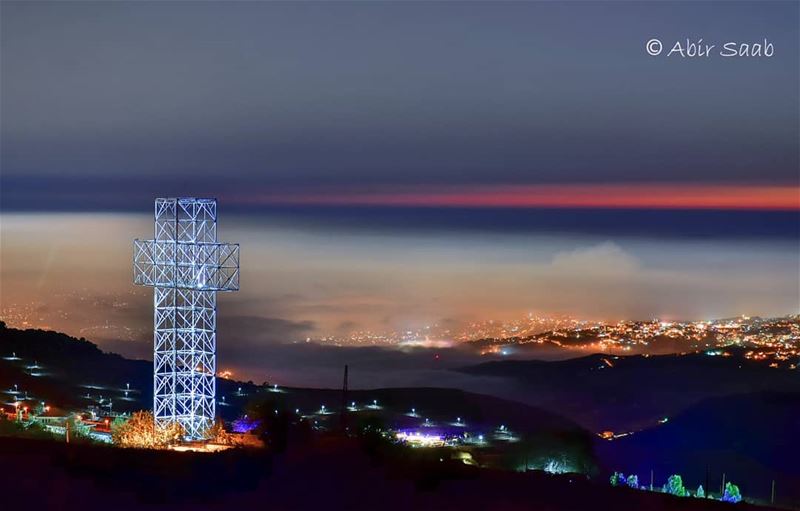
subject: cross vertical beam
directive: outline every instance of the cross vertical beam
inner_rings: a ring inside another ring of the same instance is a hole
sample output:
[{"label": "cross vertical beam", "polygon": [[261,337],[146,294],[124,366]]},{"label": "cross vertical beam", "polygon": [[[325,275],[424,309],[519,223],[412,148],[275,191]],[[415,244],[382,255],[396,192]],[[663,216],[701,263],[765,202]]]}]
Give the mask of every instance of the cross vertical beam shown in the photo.
[{"label": "cross vertical beam", "polygon": [[134,241],[134,284],[154,287],[154,391],[153,412],[157,425],[176,423],[183,425],[186,439],[194,440],[204,439],[215,418],[216,366],[216,291],[237,291],[239,287],[239,244],[217,243],[216,220],[216,200],[201,198],[160,198],[155,200],[155,239]]}]

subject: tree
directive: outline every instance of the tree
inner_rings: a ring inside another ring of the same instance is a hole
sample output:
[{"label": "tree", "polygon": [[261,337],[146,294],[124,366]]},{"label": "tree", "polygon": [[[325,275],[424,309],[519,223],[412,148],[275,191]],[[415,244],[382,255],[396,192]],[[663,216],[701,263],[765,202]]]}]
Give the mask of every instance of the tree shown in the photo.
[{"label": "tree", "polygon": [[117,445],[124,447],[161,449],[180,442],[184,433],[182,426],[178,422],[163,426],[156,424],[152,413],[148,411],[139,411],[133,413],[131,417],[124,423],[115,419],[115,424],[112,424],[112,441]]},{"label": "tree", "polygon": [[738,486],[728,481],[725,486],[724,493],[721,500],[727,502],[736,503],[741,501],[742,499]]},{"label": "tree", "polygon": [[74,416],[71,416],[66,420],[65,427],[69,429],[70,441],[92,441],[90,434],[91,428],[82,421]]},{"label": "tree", "polygon": [[[54,439],[55,435],[46,429],[39,423],[35,421],[28,423],[13,421],[4,418],[0,420],[0,436],[9,436],[29,438],[48,439]],[[0,413],[0,416],[5,414]]]},{"label": "tree", "polygon": [[256,435],[274,452],[284,452],[288,445],[288,440],[291,416],[285,409],[281,403],[272,398],[254,400],[247,406],[247,416],[258,424],[252,431]]},{"label": "tree", "polygon": [[702,485],[700,485],[697,490],[696,493],[696,497],[699,498],[705,498],[705,493]]},{"label": "tree", "polygon": [[626,484],[631,488],[637,489],[639,488],[638,477],[639,476],[631,474],[627,478]]},{"label": "tree", "polygon": [[123,416],[116,416],[110,425],[110,429],[112,434],[112,441],[116,432],[128,421],[128,418]]},{"label": "tree", "polygon": [[212,426],[207,429],[205,436],[213,443],[223,445],[233,445],[233,439],[229,433],[225,429],[223,421],[219,418],[217,418]]},{"label": "tree", "polygon": [[622,486],[626,484],[626,479],[623,473],[619,472],[614,472],[611,477],[610,480],[610,484],[613,486]]},{"label": "tree", "polygon": [[689,495],[683,485],[681,476],[676,474],[669,477],[667,483],[663,486],[662,491],[665,493],[683,497]]}]

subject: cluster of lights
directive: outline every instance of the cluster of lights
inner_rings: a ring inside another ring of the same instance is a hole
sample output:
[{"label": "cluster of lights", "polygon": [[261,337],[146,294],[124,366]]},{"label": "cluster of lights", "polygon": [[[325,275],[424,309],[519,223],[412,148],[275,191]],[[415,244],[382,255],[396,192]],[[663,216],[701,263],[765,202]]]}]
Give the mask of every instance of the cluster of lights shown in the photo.
[{"label": "cluster of lights", "polygon": [[[105,307],[109,304],[115,309],[122,310],[131,307],[125,296],[138,296],[143,293],[133,290],[125,293],[121,297],[119,292],[101,292],[92,298],[86,299],[86,288],[76,288],[63,292],[54,292],[48,298],[48,304],[53,306],[46,309],[41,307],[42,302],[37,300],[24,303],[4,303],[0,311],[0,315],[10,328],[50,330],[57,331],[74,330],[75,325],[70,312],[63,307],[76,301],[84,302],[85,306],[97,309]],[[101,318],[97,323],[84,326],[78,329],[76,336],[91,338],[99,336],[129,341],[133,341],[139,338],[146,330],[141,328],[135,328],[122,324],[115,324],[102,315],[97,314],[91,318]]]},{"label": "cluster of lights", "polygon": [[408,444],[412,446],[425,447],[438,447],[446,445],[442,435],[428,434],[417,431],[413,432],[396,432],[396,438],[397,440]]},{"label": "cluster of lights", "polygon": [[646,351],[647,347],[666,338],[684,342],[686,352],[702,351],[711,354],[726,354],[721,348],[732,346],[745,346],[755,348],[747,357],[756,360],[766,360],[778,367],[785,365],[791,368],[797,367],[795,362],[800,356],[800,316],[764,319],[744,316],[733,320],[685,322],[647,321],[622,321],[614,323],[579,324],[575,326],[553,330],[525,337],[498,338],[481,348],[481,354],[499,354],[515,345],[538,344],[570,349],[580,349],[593,352],[614,351],[623,352],[635,350]]},{"label": "cluster of lights", "polygon": [[498,339],[521,338],[547,331],[569,328],[582,328],[595,323],[578,320],[564,316],[538,315],[531,313],[521,318],[507,321],[486,320],[470,323],[454,329],[435,323],[418,329],[382,331],[360,330],[351,332],[345,336],[328,336],[316,339],[307,338],[304,342],[315,342],[340,346],[387,345],[407,345],[429,347],[446,347],[455,342],[469,342],[487,339]]},{"label": "cluster of lights", "polygon": [[455,330],[442,328],[437,324],[427,326],[422,329],[384,332],[358,331],[343,337],[326,337],[313,340],[320,343],[342,346],[373,345],[393,345],[398,346],[412,344],[431,347],[479,341],[478,350],[483,355],[511,355],[517,345],[545,345],[566,349],[579,349],[593,352],[614,351],[619,352],[646,351],[648,347],[662,339],[674,339],[685,343],[687,351],[701,351],[734,345],[758,347],[760,355],[754,360],[767,360],[775,367],[797,368],[796,362],[800,354],[800,315],[766,319],[743,316],[732,320],[677,322],[656,320],[648,321],[623,321],[611,323],[594,321],[584,321],[566,317],[529,315],[525,318],[505,322],[490,320],[475,322]]}]

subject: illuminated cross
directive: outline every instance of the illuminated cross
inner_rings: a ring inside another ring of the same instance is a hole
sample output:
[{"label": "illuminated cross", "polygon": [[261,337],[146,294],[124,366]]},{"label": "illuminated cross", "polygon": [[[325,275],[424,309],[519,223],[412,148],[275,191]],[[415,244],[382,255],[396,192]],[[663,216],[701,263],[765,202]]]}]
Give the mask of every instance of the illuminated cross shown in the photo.
[{"label": "illuminated cross", "polygon": [[157,198],[155,202],[155,240],[134,240],[134,284],[154,287],[154,393],[153,412],[157,425],[166,425],[177,422],[183,426],[187,440],[204,439],[215,418],[216,332],[216,291],[237,291],[239,287],[239,244],[217,243],[216,226],[216,200],[199,198]]}]

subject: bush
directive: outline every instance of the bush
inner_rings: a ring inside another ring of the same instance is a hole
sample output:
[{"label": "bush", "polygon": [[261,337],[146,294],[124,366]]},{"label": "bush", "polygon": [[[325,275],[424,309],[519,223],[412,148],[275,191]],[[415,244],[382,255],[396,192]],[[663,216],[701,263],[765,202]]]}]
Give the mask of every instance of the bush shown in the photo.
[{"label": "bush", "polygon": [[26,438],[43,439],[52,440],[58,437],[46,429],[42,425],[35,421],[29,422],[25,422],[10,420],[4,418],[0,420],[0,436],[6,436]]},{"label": "bush", "polygon": [[683,486],[682,479],[680,475],[671,475],[668,479],[667,483],[663,486],[662,490],[663,492],[682,497],[689,495],[687,491]]},{"label": "bush", "polygon": [[164,426],[156,425],[153,415],[150,411],[135,412],[127,421],[116,419],[112,425],[112,440],[114,444],[124,447],[162,449],[180,442],[184,433],[182,426],[177,423]]},{"label": "bush", "polygon": [[618,472],[614,472],[610,478],[610,484],[613,486],[623,486],[627,484],[626,479],[623,473]]},{"label": "bush", "polygon": [[725,486],[724,493],[721,500],[727,502],[736,503],[741,501],[742,499],[738,486],[729,482]]}]

